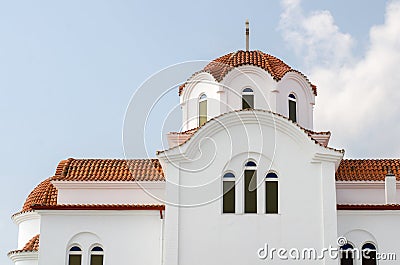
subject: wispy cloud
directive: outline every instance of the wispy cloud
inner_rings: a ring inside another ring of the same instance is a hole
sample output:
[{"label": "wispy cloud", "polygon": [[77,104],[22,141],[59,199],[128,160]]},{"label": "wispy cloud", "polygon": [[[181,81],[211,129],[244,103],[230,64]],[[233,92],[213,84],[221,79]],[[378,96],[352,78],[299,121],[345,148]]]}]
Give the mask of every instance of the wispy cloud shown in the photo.
[{"label": "wispy cloud", "polygon": [[391,157],[400,156],[400,99],[400,0],[387,2],[384,24],[375,26],[370,29],[369,46],[362,57],[358,59],[353,56],[354,38],[350,35],[341,31],[335,23],[333,16],[329,11],[315,11],[309,14],[304,14],[300,0],[282,0],[283,12],[281,16],[280,29],[284,38],[304,61],[304,66],[310,74],[312,81],[318,85],[319,91],[316,104],[315,115],[317,129],[330,129],[333,133],[333,144],[345,148],[350,156],[381,157]]}]

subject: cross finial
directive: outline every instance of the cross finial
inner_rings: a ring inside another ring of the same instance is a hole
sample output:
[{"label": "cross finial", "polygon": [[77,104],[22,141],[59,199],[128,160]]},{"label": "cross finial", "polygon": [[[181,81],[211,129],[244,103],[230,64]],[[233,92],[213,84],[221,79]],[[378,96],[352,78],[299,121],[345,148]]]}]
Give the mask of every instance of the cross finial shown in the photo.
[{"label": "cross finial", "polygon": [[247,18],[245,23],[246,27],[246,51],[249,51],[249,22]]}]

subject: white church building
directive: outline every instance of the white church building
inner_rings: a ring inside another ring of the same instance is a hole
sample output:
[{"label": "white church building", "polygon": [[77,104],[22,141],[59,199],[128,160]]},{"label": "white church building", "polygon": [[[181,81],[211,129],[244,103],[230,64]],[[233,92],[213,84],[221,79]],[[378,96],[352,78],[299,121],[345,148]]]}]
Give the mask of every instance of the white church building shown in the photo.
[{"label": "white church building", "polygon": [[[330,132],[317,132],[313,130],[313,114],[317,89],[301,72],[293,69],[278,58],[260,51],[239,50],[213,60],[203,69],[193,74],[179,89],[180,104],[182,112],[182,131],[168,133],[169,149],[157,152],[153,159],[68,159],[60,161],[53,175],[43,181],[30,193],[20,211],[11,217],[19,229],[16,249],[7,255],[17,265],[194,265],[217,264],[245,265],[268,264],[355,264],[359,265],[384,264],[397,264],[393,257],[400,257],[400,178],[400,159],[381,159],[371,160],[343,159],[344,151],[329,147]],[[337,258],[331,257],[327,250],[324,257],[313,257],[312,247],[319,256],[329,247],[340,248]],[[305,248],[311,256],[302,257]]]}]

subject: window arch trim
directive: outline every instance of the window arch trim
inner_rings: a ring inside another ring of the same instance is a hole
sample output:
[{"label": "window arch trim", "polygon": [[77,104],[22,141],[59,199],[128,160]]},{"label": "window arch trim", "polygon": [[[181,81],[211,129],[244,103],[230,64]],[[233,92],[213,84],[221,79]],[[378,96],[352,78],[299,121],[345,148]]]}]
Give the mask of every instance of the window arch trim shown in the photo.
[{"label": "window arch trim", "polygon": [[246,88],[242,89],[241,95],[242,103],[242,109],[254,109],[254,91],[253,89],[249,87],[244,87]]},{"label": "window arch trim", "polygon": [[[92,245],[89,249],[89,256],[90,260],[89,260],[91,265],[94,264],[99,264],[103,265],[104,263],[104,249],[99,243]],[[94,256],[96,258],[93,260]],[[100,261],[99,259],[100,257]]]}]

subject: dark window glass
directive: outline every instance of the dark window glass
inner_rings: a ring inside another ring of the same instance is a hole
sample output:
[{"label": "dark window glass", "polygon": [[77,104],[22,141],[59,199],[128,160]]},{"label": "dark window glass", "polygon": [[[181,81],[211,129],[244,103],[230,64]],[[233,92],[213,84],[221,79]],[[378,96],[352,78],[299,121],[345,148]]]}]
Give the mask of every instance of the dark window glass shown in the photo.
[{"label": "dark window glass", "polygon": [[93,265],[103,265],[103,255],[96,255],[92,254],[91,257],[91,259],[90,264]]},{"label": "dark window glass", "polygon": [[224,179],[229,178],[235,178],[234,174],[232,173],[227,173],[224,175]]},{"label": "dark window glass", "polygon": [[374,245],[370,243],[367,243],[363,245],[362,250],[362,265],[375,265],[377,264],[376,259],[376,249]]},{"label": "dark window glass", "polygon": [[79,254],[70,254],[69,257],[69,265],[81,265],[81,255]]},{"label": "dark window glass", "polygon": [[348,244],[345,244],[345,245],[341,247],[340,256],[340,265],[353,265],[353,260],[354,256],[353,251],[354,250],[352,245]]},{"label": "dark window glass", "polygon": [[103,250],[102,248],[97,246],[98,247],[95,247],[91,250],[94,251],[98,251],[96,252],[100,251],[104,251]]},{"label": "dark window glass", "polygon": [[70,251],[81,251],[81,249],[79,247],[75,246],[71,248]]},{"label": "dark window glass", "polygon": [[252,161],[248,161],[245,165],[247,167],[256,167],[256,163]]},{"label": "dark window glass", "polygon": [[296,102],[297,101],[289,100],[289,119],[294,122],[297,122],[296,107]]},{"label": "dark window glass", "polygon": [[267,181],[265,182],[266,184],[266,213],[278,213],[278,181]]},{"label": "dark window glass", "polygon": [[254,95],[242,95],[242,109],[253,109],[254,107]]},{"label": "dark window glass", "polygon": [[199,126],[201,126],[207,122],[207,100],[204,100],[199,102]]},{"label": "dark window glass", "polygon": [[246,88],[242,91],[245,93],[253,93],[253,90],[250,88]]},{"label": "dark window glass", "polygon": [[268,173],[266,177],[268,179],[277,179],[278,177],[276,174],[271,172],[272,173]]},{"label": "dark window glass", "polygon": [[[254,170],[245,170],[245,184],[244,182],[245,188],[245,213],[257,213],[257,184],[256,171]],[[255,162],[250,162],[253,163]]]},{"label": "dark window glass", "polygon": [[223,181],[223,213],[235,213],[235,181]]}]

